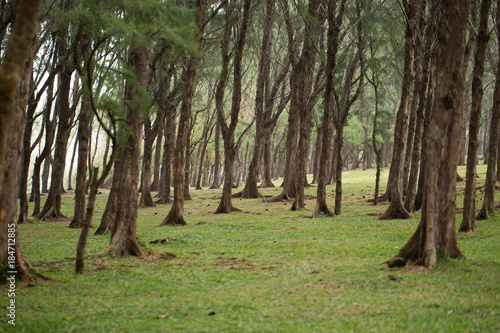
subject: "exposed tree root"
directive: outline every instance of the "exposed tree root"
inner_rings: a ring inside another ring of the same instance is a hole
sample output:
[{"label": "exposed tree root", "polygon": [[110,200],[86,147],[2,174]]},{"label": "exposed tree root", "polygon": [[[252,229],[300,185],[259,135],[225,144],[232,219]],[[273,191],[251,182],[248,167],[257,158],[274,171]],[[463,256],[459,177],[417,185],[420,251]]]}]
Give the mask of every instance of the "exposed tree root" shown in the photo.
[{"label": "exposed tree root", "polygon": [[283,190],[279,195],[272,197],[271,198],[266,201],[268,202],[275,202],[286,201],[290,201],[292,200]]},{"label": "exposed tree root", "polygon": [[326,204],[321,204],[321,205],[316,207],[312,217],[315,218],[321,216],[321,215],[331,217],[335,216],[335,214],[330,210]]},{"label": "exposed tree root", "polygon": [[379,220],[383,220],[404,219],[409,219],[411,216],[409,212],[405,209],[400,200],[394,200],[396,201],[391,201],[391,203],[387,209],[385,213],[378,217]]},{"label": "exposed tree root", "polygon": [[39,214],[37,216],[38,219],[43,220],[50,220],[61,219],[61,218],[70,219],[59,211],[58,213],[56,209],[53,205],[50,209],[45,212],[43,211]]},{"label": "exposed tree root", "polygon": [[187,225],[187,223],[178,209],[173,208],[166,217],[161,224],[162,225],[177,226],[182,226]]},{"label": "exposed tree root", "polygon": [[476,217],[476,220],[488,220],[490,215],[488,211],[484,205],[483,206],[479,212]]},{"label": "exposed tree root", "polygon": [[232,194],[232,198],[252,199],[259,198],[263,198],[263,196],[258,190],[252,191],[248,191],[242,190],[242,191]]}]

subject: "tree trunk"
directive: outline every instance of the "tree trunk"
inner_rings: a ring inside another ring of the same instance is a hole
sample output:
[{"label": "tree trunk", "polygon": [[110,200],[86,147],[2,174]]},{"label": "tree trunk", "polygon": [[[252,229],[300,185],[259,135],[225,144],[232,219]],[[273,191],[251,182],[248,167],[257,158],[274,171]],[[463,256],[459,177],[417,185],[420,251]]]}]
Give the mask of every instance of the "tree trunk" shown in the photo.
[{"label": "tree trunk", "polygon": [[231,26],[228,24],[233,10],[231,8],[234,4],[229,4],[228,12],[226,16],[226,26],[224,33],[222,50],[223,64],[223,71],[216,94],[216,101],[217,119],[220,126],[225,148],[224,185],[221,200],[215,213],[229,213],[234,210],[231,201],[231,195],[233,183],[233,170],[234,160],[236,156],[237,150],[234,140],[234,135],[240,113],[242,92],[241,86],[242,82],[242,62],[247,30],[250,18],[250,10],[251,0],[245,0],[243,7],[243,16],[234,54],[234,72],[233,89],[230,118],[230,124],[227,126],[222,106],[224,89],[222,76],[227,78],[229,61],[228,46]]},{"label": "tree trunk", "polygon": [[188,124],[189,127],[188,132],[186,137],[185,150],[184,176],[184,188],[183,193],[184,199],[185,201],[190,200],[191,200],[190,191],[190,170],[191,140],[191,135],[192,131],[191,130],[192,126],[190,124],[190,120]]},{"label": "tree trunk", "polygon": [[114,165],[113,181],[104,212],[103,213],[100,224],[95,233],[95,235],[102,235],[109,231],[111,227],[112,223],[114,223],[116,215],[117,207],[118,187],[114,185],[120,183],[120,175],[118,165]]},{"label": "tree trunk", "polygon": [[[77,138],[78,146],[78,158],[77,173],[75,193],[75,197],[74,216],[69,226],[71,228],[82,228],[84,224],[85,205],[86,193],[87,165],[91,132],[91,104],[92,92],[89,88],[88,75],[91,64],[89,63],[88,56],[90,49],[90,40],[85,29],[81,29],[78,35],[81,45],[81,55],[84,60],[83,69],[80,74],[83,87],[82,103],[80,113]],[[71,171],[70,176],[71,179]]]},{"label": "tree trunk", "polygon": [[[74,115],[74,109],[70,108],[69,99],[72,76],[74,69],[66,66],[59,76],[59,91],[57,99],[55,112],[58,116],[58,126],[55,149],[54,156],[54,161],[51,176],[51,182],[48,197],[41,211],[36,217],[40,219],[55,219],[65,217],[61,212],[61,198],[65,165],[66,159],[67,147],[72,124],[72,119]],[[64,57],[67,52],[64,45],[60,45],[58,50],[60,57]]]},{"label": "tree trunk", "polygon": [[389,266],[397,259],[405,262],[411,260],[428,268],[433,267],[436,263],[438,252],[454,258],[462,255],[457,243],[455,228],[456,200],[456,170],[459,156],[457,143],[460,138],[461,121],[455,121],[461,118],[463,110],[461,106],[464,86],[464,74],[463,60],[465,44],[465,30],[467,22],[468,6],[468,1],[457,2],[448,0],[443,0],[440,9],[441,15],[438,25],[438,35],[436,51],[436,75],[434,103],[430,115],[430,125],[426,139],[427,143],[427,158],[425,164],[426,173],[425,182],[425,194],[422,212],[422,218],[417,229],[406,245],[399,252],[396,257],[388,261]]},{"label": "tree trunk", "polygon": [[467,157],[466,182],[464,201],[463,220],[459,231],[475,232],[475,203],[476,199],[475,195],[476,185],[476,169],[478,158],[478,135],[481,115],[483,92],[483,83],[484,67],[487,45],[489,40],[488,27],[489,9],[491,4],[491,0],[483,0],[481,5],[480,14],[480,23],[479,30],[476,42],[477,44],[474,62],[472,89],[472,104],[470,117],[469,138]]},{"label": "tree trunk", "polygon": [[[190,124],[191,110],[194,91],[194,81],[196,76],[197,64],[196,54],[192,54],[189,59],[182,78],[184,89],[182,96],[182,101],[180,113],[180,117],[178,126],[177,139],[174,156],[174,200],[171,209],[160,225],[186,225],[183,215],[184,201],[184,183],[186,180],[184,174],[185,171],[184,164],[186,160],[184,155],[186,151],[186,144],[189,142],[187,138],[190,130]],[[196,19],[199,30],[197,35],[196,46],[199,51],[202,42],[203,30],[202,26],[204,18],[205,1],[201,0],[196,0],[196,7],[197,10]]]},{"label": "tree trunk", "polygon": [[161,122],[161,118],[162,117],[158,116],[153,126],[148,118],[144,119],[145,136],[144,134],[143,153],[142,165],[141,186],[141,192],[140,203],[139,203],[141,207],[155,207],[151,193],[151,164],[152,160],[153,146],[159,124]]},{"label": "tree trunk", "polygon": [[156,121],[158,121],[158,127],[156,133],[156,139],[155,154],[153,170],[153,180],[150,186],[150,191],[159,191],[160,175],[160,171],[162,159],[161,156],[162,149],[163,131],[163,115],[160,111],[160,118]]},{"label": "tree trunk", "polygon": [[26,102],[32,66],[31,55],[33,42],[35,38],[43,1],[36,0],[24,0],[19,2],[15,20],[12,24],[11,33],[0,70],[0,205],[0,266],[5,272],[2,276],[3,283],[8,275],[24,281],[32,281],[33,279],[29,271],[29,265],[24,258],[21,252],[19,237],[16,218],[17,212],[17,191],[19,178],[19,163],[23,134],[22,130],[18,131],[12,131],[8,128],[24,129]]},{"label": "tree trunk", "polygon": [[[497,63],[496,81],[494,93],[494,98],[492,111],[490,128],[488,162],[484,195],[483,204],[481,209],[476,218],[479,220],[485,220],[489,218],[489,214],[493,213],[495,208],[494,203],[495,186],[497,179],[496,172],[500,171],[495,169],[497,166],[497,161],[500,160],[498,156],[499,139],[500,125],[499,127],[500,117],[500,34],[497,34],[498,50],[499,61]],[[496,27],[497,31],[500,31],[500,6],[497,5],[496,18]],[[463,231],[461,227],[459,231]]]},{"label": "tree trunk", "polygon": [[[120,178],[114,180],[113,185],[117,190],[115,222],[112,227],[110,243],[107,252],[118,257],[130,255],[135,256],[142,256],[142,251],[137,241],[136,234],[137,203],[138,193],[138,183],[140,171],[140,141],[142,137],[143,123],[143,112],[140,101],[140,96],[131,79],[127,79],[125,87],[125,107],[127,123],[123,125],[127,134],[122,143],[118,145],[117,159],[114,166],[119,170]],[[151,47],[132,44],[129,53],[128,68],[134,73],[139,84],[146,87],[148,79],[148,71]]]},{"label": "tree trunk", "polygon": [[175,145],[175,112],[177,108],[177,102],[173,102],[173,98],[168,99],[166,105],[164,131],[165,140],[164,141],[161,174],[158,195],[159,198],[156,203],[161,204],[165,204],[170,202],[170,197],[172,166],[172,161],[174,157]]},{"label": "tree trunk", "polygon": [[[271,170],[271,140],[270,136],[265,138],[263,156],[263,167],[262,178],[261,187],[264,188],[270,188],[275,187],[273,181],[272,183]],[[279,146],[276,150],[278,150]]]},{"label": "tree trunk", "polygon": [[412,0],[408,3],[404,1],[407,18],[407,22],[405,38],[405,49],[404,72],[400,104],[396,118],[396,123],[394,131],[394,147],[388,182],[388,190],[390,194],[390,204],[385,213],[378,218],[384,220],[395,219],[408,219],[410,215],[403,205],[402,178],[403,165],[405,153],[405,146],[410,98],[410,93],[413,81],[415,53],[415,43],[416,29],[420,12],[420,1],[416,0]]},{"label": "tree trunk", "polygon": [[214,153],[214,163],[213,180],[212,184],[209,189],[218,189],[220,186],[220,173],[219,169],[220,165],[220,128],[219,124],[216,124],[215,133],[214,146],[215,144]]},{"label": "tree trunk", "polygon": [[312,166],[313,173],[313,178],[311,182],[311,184],[316,184],[318,181],[319,169],[321,161],[322,141],[322,136],[323,126],[322,124],[316,127],[317,134],[316,139],[314,152],[313,167]]}]

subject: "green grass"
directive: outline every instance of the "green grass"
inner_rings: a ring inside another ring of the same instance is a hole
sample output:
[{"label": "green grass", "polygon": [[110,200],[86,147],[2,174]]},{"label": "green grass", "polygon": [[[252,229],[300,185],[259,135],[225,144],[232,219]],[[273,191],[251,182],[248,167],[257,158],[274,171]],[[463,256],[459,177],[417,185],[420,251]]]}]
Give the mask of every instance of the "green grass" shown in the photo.
[{"label": "green grass", "polygon": [[[67,228],[68,221],[34,223],[20,226],[20,234],[24,255],[37,270],[54,280],[38,282],[35,287],[21,286],[17,292],[17,319],[15,328],[6,324],[5,314],[0,325],[0,332],[353,332],[446,332],[467,331],[498,332],[500,328],[500,218],[498,214],[487,221],[479,221],[476,234],[458,234],[459,245],[465,256],[458,260],[441,259],[431,271],[416,267],[394,270],[380,264],[395,254],[404,245],[418,224],[418,213],[410,220],[378,221],[374,215],[384,212],[386,205],[374,207],[365,201],[373,196],[374,170],[345,172],[343,214],[339,217],[310,219],[315,200],[308,200],[304,211],[290,212],[291,203],[272,204],[256,200],[233,200],[234,205],[244,211],[227,215],[213,215],[220,190],[191,191],[193,199],[185,205],[186,228],[158,226],[169,211],[170,205],[139,210],[137,234],[146,251],[157,254],[138,258],[93,257],[87,260],[85,275],[75,276],[73,259],[79,231]],[[109,242],[109,236],[90,236],[87,253],[103,252]],[[65,214],[72,215],[72,197],[63,200]],[[97,218],[104,208],[106,196],[101,194],[98,201]],[[478,186],[484,183],[485,166],[479,166]],[[459,186],[458,209],[463,204],[463,182]],[[0,302],[4,311],[8,300],[6,293],[2,292]],[[174,253],[176,258],[158,258],[158,253]],[[265,195],[278,194],[280,189],[265,189]],[[332,208],[334,187],[328,187],[329,198]],[[164,244],[150,244],[155,239],[166,239]],[[306,194],[315,195],[315,188],[309,188]],[[457,226],[462,216],[457,215]]]}]

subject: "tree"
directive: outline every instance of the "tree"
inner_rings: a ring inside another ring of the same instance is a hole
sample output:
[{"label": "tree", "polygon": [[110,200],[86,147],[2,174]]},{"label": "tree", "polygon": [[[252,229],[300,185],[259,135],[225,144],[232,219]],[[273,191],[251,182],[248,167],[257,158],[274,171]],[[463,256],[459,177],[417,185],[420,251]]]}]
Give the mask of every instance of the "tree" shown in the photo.
[{"label": "tree", "polygon": [[404,157],[408,115],[410,103],[410,91],[412,86],[414,71],[414,60],[416,31],[420,12],[421,0],[404,0],[403,5],[404,13],[406,17],[405,50],[404,69],[401,97],[399,108],[397,113],[396,122],[394,133],[394,150],[390,170],[387,190],[387,194],[390,199],[390,204],[386,211],[379,219],[392,219],[399,218],[408,219],[410,215],[403,205],[402,198],[402,172]]},{"label": "tree", "polygon": [[[9,271],[17,271],[17,278],[26,281],[32,281],[33,278],[29,271],[29,265],[21,253],[16,217],[17,213],[17,193],[18,175],[18,166],[22,141],[22,131],[24,127],[25,111],[26,105],[19,105],[21,100],[27,101],[27,88],[31,71],[31,55],[33,42],[35,38],[43,1],[39,0],[20,0],[15,19],[12,23],[12,28],[4,58],[0,70],[0,267]],[[8,130],[15,127],[20,130]]]},{"label": "tree", "polygon": [[[495,170],[500,159],[498,156],[499,139],[500,125],[499,127],[500,119],[500,32],[500,7],[497,3],[496,19],[496,23],[498,55],[499,59],[497,63],[496,80],[494,94],[494,98],[491,118],[489,148],[489,154],[483,203],[482,207],[476,218],[480,220],[488,219],[490,214],[494,212],[494,201],[495,185],[497,180],[497,175],[500,171],[499,169]],[[462,225],[459,230],[462,231]]]},{"label": "tree", "polygon": [[136,238],[136,228],[137,206],[140,152],[140,141],[143,126],[142,109],[144,105],[144,91],[148,78],[148,68],[151,49],[148,38],[146,40],[138,41],[133,41],[130,47],[128,63],[128,69],[134,73],[134,77],[128,77],[126,81],[124,101],[127,122],[123,124],[122,131],[126,133],[118,143],[118,149],[114,175],[113,187],[115,187],[118,194],[116,198],[116,211],[115,220],[111,230],[111,239],[107,252],[119,257],[128,255],[141,256],[142,252]]},{"label": "tree", "polygon": [[[72,126],[72,121],[75,115],[77,100],[74,100],[72,106],[69,105],[71,84],[72,79],[75,68],[69,56],[74,49],[75,45],[68,45],[68,38],[69,26],[65,23],[61,25],[56,43],[56,48],[58,55],[59,63],[64,69],[59,73],[57,101],[56,99],[55,111],[58,117],[57,135],[55,140],[56,144],[54,154],[54,164],[52,170],[50,187],[47,199],[40,213],[36,214],[38,219],[48,219],[65,217],[61,212],[61,197],[63,186],[63,179],[66,159],[67,147]],[[69,11],[73,5],[71,0],[59,0],[59,6],[65,11]],[[68,49],[70,51],[68,56]]]},{"label": "tree", "polygon": [[463,221],[459,230],[475,232],[475,209],[476,171],[478,148],[478,139],[479,125],[481,116],[483,92],[483,86],[484,66],[487,46],[489,39],[488,26],[489,12],[491,0],[483,0],[481,5],[480,14],[480,24],[476,43],[477,43],[474,63],[472,89],[472,105],[470,117],[469,140],[467,159],[466,184],[465,190],[463,216]]},{"label": "tree", "polygon": [[[330,150],[333,133],[332,119],[333,117],[332,113],[334,105],[333,101],[334,77],[336,63],[336,59],[339,43],[340,28],[342,23],[342,18],[344,11],[345,1],[342,1],[339,13],[335,19],[336,6],[337,4],[336,0],[331,0],[328,2],[327,13],[328,28],[327,37],[327,47],[326,82],[324,96],[324,107],[323,118],[321,127],[322,139],[321,145],[316,147],[321,147],[318,175],[317,200],[314,216],[320,213],[329,216],[333,216],[333,214],[326,204],[326,187],[328,172],[328,162],[330,158]],[[318,133],[318,141],[321,136]]]},{"label": "tree", "polygon": [[[184,195],[184,182],[189,182],[184,175],[185,167],[185,154],[189,131],[189,126],[194,88],[194,83],[197,67],[197,54],[191,54],[187,62],[182,78],[184,89],[182,93],[182,100],[179,123],[177,133],[177,138],[174,156],[174,200],[170,211],[161,224],[164,225],[186,225],[183,215]],[[196,17],[196,21],[198,29],[196,36],[196,52],[200,49],[203,33],[203,27],[205,0],[196,0],[196,6],[197,12]]]},{"label": "tree", "polygon": [[224,155],[225,159],[224,170],[224,182],[221,200],[215,213],[229,213],[234,210],[231,200],[231,195],[233,183],[233,167],[235,158],[237,151],[234,136],[238,120],[241,107],[241,98],[242,64],[243,54],[250,17],[250,10],[251,0],[245,0],[243,7],[243,15],[234,53],[234,74],[233,91],[229,126],[226,122],[223,107],[223,97],[225,81],[227,74],[229,63],[229,57],[228,48],[231,29],[230,17],[232,13],[234,4],[229,3],[227,9],[226,23],[221,50],[223,61],[223,67],[216,94],[216,104],[217,118],[224,143]]},{"label": "tree", "polygon": [[267,0],[265,8],[265,18],[263,28],[262,44],[260,49],[258,75],[256,84],[255,101],[255,107],[256,127],[254,147],[251,161],[248,170],[248,176],[243,191],[232,196],[234,197],[249,198],[257,198],[262,197],[257,188],[258,176],[262,157],[266,142],[269,140],[278,119],[284,108],[279,106],[277,112],[273,115],[274,101],[289,70],[290,63],[288,57],[286,56],[281,70],[275,78],[272,84],[270,78],[271,65],[272,27],[274,16],[274,0]]},{"label": "tree", "polygon": [[459,1],[443,0],[441,4],[437,30],[435,91],[433,107],[429,115],[430,119],[428,134],[425,138],[427,142],[427,158],[425,162],[426,176],[424,180],[425,191],[421,220],[416,230],[407,243],[396,256],[387,262],[389,266],[404,265],[407,261],[412,260],[417,264],[429,268],[435,265],[438,254],[445,255],[455,258],[462,255],[457,243],[455,227],[456,201],[456,172],[459,155],[459,148],[456,144],[460,138],[461,122],[455,120],[461,118],[463,110],[461,106],[464,87],[464,70],[463,61],[465,45],[465,34],[469,4],[467,0]]}]

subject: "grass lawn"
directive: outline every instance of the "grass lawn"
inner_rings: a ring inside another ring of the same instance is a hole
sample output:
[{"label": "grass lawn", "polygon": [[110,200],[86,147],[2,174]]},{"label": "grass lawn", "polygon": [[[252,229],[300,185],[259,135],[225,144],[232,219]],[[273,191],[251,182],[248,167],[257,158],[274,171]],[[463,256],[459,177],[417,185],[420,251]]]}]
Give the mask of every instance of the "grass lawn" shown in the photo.
[{"label": "grass lawn", "polygon": [[[374,169],[344,172],[343,215],[332,218],[310,219],[316,201],[308,200],[304,211],[290,212],[291,203],[268,203],[261,200],[233,200],[233,205],[243,211],[227,215],[213,215],[221,190],[191,190],[192,200],[185,204],[187,227],[159,226],[171,205],[139,209],[137,232],[146,254],[143,258],[116,258],[95,256],[86,260],[85,275],[74,276],[74,259],[79,230],[68,229],[69,221],[37,222],[20,226],[20,238],[25,257],[39,272],[51,277],[52,281],[40,281],[34,286],[18,285],[16,296],[16,327],[9,326],[4,313],[0,326],[0,332],[344,332],[458,332],[500,332],[500,214],[493,215],[488,221],[478,221],[476,234],[458,234],[458,243],[465,257],[455,260],[441,259],[430,272],[417,266],[391,270],[381,263],[395,255],[414,231],[419,221],[419,212],[409,220],[379,221],[375,217],[386,209],[386,204],[375,207],[366,202],[373,196]],[[109,235],[94,237],[92,229],[87,248],[87,254],[103,252],[109,242]],[[98,198],[94,228],[98,225],[107,197],[104,193]],[[71,217],[73,198],[69,196],[63,199],[64,213]],[[462,207],[464,182],[459,184],[458,210]],[[3,290],[0,299],[5,314],[9,299]],[[483,185],[486,168],[480,165],[478,186]],[[333,209],[334,185],[326,189]],[[281,189],[265,189],[263,195],[278,194]],[[315,196],[316,187],[307,189],[307,194]],[[482,202],[482,193],[478,192],[478,210]],[[463,217],[457,213],[457,228]],[[153,240],[165,240],[152,245]],[[458,172],[464,177],[462,166]]]}]

